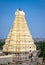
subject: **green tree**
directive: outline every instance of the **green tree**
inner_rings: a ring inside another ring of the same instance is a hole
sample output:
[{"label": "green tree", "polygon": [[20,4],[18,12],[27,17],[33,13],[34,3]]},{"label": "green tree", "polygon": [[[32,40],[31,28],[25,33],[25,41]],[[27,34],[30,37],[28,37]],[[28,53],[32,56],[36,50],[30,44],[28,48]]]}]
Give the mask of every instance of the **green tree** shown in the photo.
[{"label": "green tree", "polygon": [[40,42],[35,42],[37,49],[38,50],[40,50],[41,49],[42,41],[38,41]]},{"label": "green tree", "polygon": [[2,49],[4,44],[5,44],[5,41],[0,41],[0,49]]},{"label": "green tree", "polygon": [[39,55],[39,57],[43,57],[43,60],[45,60],[45,42],[42,42],[41,46],[40,47],[41,51]]}]

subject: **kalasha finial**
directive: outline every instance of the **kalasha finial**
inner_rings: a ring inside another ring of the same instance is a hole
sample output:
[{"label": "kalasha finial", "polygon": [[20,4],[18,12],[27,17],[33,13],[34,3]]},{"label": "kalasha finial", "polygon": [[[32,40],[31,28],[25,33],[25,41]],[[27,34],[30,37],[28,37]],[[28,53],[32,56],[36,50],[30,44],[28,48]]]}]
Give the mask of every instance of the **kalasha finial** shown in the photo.
[{"label": "kalasha finial", "polygon": [[15,12],[15,16],[16,15],[20,13],[21,15],[25,15],[26,14],[22,11],[24,10],[21,10],[20,8],[16,10],[18,11]]},{"label": "kalasha finial", "polygon": [[21,11],[20,7],[19,10]]}]

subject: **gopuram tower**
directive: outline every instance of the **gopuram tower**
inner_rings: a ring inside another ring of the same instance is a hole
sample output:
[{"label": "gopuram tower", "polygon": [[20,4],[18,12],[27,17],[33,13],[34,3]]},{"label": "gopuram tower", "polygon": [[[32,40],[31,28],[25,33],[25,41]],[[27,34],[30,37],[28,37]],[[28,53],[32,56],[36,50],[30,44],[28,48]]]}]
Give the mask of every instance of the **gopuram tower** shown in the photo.
[{"label": "gopuram tower", "polygon": [[[18,10],[15,12],[15,17],[14,22],[7,37],[6,42],[5,40],[5,45],[3,47],[3,52],[6,54],[15,54],[16,57],[16,55],[19,56],[23,56],[28,54],[30,52],[36,51],[36,45],[34,44],[34,40],[32,39],[32,35],[31,35],[26,22],[25,17],[25,13],[21,10],[16,9]],[[27,57],[28,56],[26,56],[26,57]]]}]

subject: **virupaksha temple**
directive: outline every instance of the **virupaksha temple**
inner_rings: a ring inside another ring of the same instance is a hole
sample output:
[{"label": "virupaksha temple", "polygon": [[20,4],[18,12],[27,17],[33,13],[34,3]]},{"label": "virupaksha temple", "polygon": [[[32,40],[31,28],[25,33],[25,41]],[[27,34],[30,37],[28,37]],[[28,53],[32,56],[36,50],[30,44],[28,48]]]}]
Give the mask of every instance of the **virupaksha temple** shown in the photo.
[{"label": "virupaksha temple", "polygon": [[[6,40],[5,39],[5,44],[4,44],[2,52],[3,52],[4,56],[1,57],[0,55],[0,58],[7,59],[9,60],[6,60],[1,60],[0,62],[6,62],[7,63],[9,61],[9,62],[13,62],[14,60],[14,62],[18,60],[19,61],[23,60],[21,61],[23,61],[28,59],[29,57],[29,55],[33,54],[36,50],[36,45],[34,44],[34,40],[32,39],[32,35],[31,35],[27,25],[26,19],[25,18],[25,14],[21,9],[17,9],[17,11],[15,13],[15,18],[12,26]],[[14,57],[13,58],[13,59],[10,58]],[[12,57],[12,55],[13,55],[13,56]]]},{"label": "virupaksha temple", "polygon": [[32,39],[32,35],[31,35],[27,25],[25,17],[25,13],[21,10],[16,9],[18,10],[15,12],[15,18],[12,26],[9,33],[7,38],[5,42],[5,45],[3,47],[3,52],[9,54],[10,53],[14,53],[21,54],[26,52],[27,53],[31,52],[36,51],[36,45],[34,44],[34,40]]}]

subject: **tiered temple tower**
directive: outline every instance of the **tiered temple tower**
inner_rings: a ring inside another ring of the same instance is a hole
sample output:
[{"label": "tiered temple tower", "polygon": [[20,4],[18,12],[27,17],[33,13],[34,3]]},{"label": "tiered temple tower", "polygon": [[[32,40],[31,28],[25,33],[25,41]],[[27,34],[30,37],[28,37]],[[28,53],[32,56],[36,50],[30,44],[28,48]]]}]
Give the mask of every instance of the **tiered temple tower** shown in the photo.
[{"label": "tiered temple tower", "polygon": [[36,51],[36,45],[34,44],[34,40],[32,39],[32,35],[31,35],[26,22],[25,18],[25,14],[22,10],[18,10],[18,8],[15,14],[15,17],[14,22],[11,28],[7,38],[5,42],[5,45],[3,47],[3,52],[5,53],[9,53],[7,54],[11,53],[12,55],[12,53],[17,54],[22,54],[31,52]]}]

